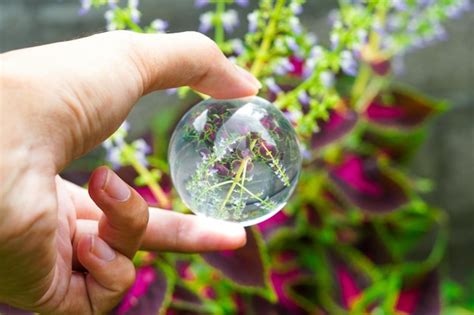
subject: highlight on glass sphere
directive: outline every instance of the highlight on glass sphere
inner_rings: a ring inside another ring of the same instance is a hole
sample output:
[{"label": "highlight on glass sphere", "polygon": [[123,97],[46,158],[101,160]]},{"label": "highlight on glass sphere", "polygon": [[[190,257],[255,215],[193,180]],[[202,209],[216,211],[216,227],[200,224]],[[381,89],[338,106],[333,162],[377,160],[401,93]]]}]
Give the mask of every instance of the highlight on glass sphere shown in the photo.
[{"label": "highlight on glass sphere", "polygon": [[188,111],[178,124],[171,138],[168,156],[172,180],[177,191],[182,200],[195,214],[227,221],[237,222],[245,226],[256,224],[269,218],[283,208],[296,186],[301,168],[301,158],[299,146],[295,131],[282,112],[269,102],[259,97],[224,100],[208,99],[197,104]]}]

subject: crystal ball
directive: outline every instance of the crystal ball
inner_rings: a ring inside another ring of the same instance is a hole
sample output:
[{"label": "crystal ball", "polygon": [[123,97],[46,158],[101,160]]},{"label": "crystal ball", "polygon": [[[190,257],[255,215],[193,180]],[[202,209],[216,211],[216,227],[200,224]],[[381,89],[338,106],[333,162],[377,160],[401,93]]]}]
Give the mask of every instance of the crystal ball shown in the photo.
[{"label": "crystal ball", "polygon": [[280,110],[269,102],[259,97],[224,100],[209,99],[201,102],[191,108],[178,123],[170,141],[168,157],[173,184],[182,200],[195,214],[227,221],[237,222],[244,226],[256,224],[269,218],[275,214],[284,206],[296,187],[301,168],[301,158],[298,140],[293,127]]}]

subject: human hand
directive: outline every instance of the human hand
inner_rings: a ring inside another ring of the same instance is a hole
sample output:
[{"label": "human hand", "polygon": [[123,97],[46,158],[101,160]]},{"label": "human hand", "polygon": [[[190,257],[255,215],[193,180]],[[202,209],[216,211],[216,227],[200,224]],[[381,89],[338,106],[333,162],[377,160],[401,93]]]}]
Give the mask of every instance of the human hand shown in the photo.
[{"label": "human hand", "polygon": [[111,171],[102,167],[92,174],[89,185],[89,196],[83,189],[61,180],[57,175],[70,161],[89,151],[117,129],[132,107],[141,96],[154,90],[188,85],[197,90],[218,98],[230,98],[256,94],[259,83],[249,74],[231,64],[210,39],[197,33],[184,33],[164,35],[145,35],[126,32],[111,32],[73,41],[10,52],[0,56],[1,109],[0,114],[0,290],[0,302],[46,314],[104,314],[114,307],[134,280],[134,270],[131,258],[137,249],[185,251],[191,252],[237,248],[245,244],[245,231],[237,225],[155,209],[149,209],[143,199]]}]

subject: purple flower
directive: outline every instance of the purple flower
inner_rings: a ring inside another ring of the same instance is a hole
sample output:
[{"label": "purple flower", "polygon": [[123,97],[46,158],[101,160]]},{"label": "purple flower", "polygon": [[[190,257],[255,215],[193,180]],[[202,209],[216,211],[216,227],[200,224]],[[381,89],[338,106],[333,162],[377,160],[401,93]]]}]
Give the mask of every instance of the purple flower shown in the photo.
[{"label": "purple flower", "polygon": [[295,34],[301,34],[302,32],[302,27],[300,22],[298,18],[294,17],[291,17],[289,20],[289,24],[292,30]]},{"label": "purple flower", "polygon": [[255,11],[249,14],[248,14],[247,18],[249,23],[248,31],[251,33],[255,32],[257,30],[258,24],[258,13],[259,12]]},{"label": "purple flower", "polygon": [[320,75],[320,80],[324,87],[329,88],[333,86],[334,84],[334,74],[331,72],[327,71],[323,71]]},{"label": "purple flower", "polygon": [[318,61],[323,55],[323,50],[320,46],[316,46],[312,48],[311,47],[311,52],[309,54],[309,58],[306,59],[305,63],[304,76],[307,77],[313,72],[315,66]]},{"label": "purple flower", "polygon": [[407,9],[407,5],[405,0],[392,0],[392,4],[394,8],[401,11],[405,11]]},{"label": "purple flower", "polygon": [[301,104],[309,104],[310,100],[310,98],[308,94],[306,93],[308,92],[302,91],[300,94],[299,92],[298,99]]},{"label": "purple flower", "polygon": [[339,44],[339,35],[337,33],[333,32],[332,32],[330,36],[330,38],[331,48],[333,49],[337,48],[337,47]]},{"label": "purple flower", "polygon": [[169,24],[167,21],[160,19],[154,19],[156,20],[152,21],[151,26],[156,32],[161,33],[166,32],[164,31],[168,28]]},{"label": "purple flower", "polygon": [[268,78],[264,80],[265,85],[266,85],[271,92],[275,94],[278,94],[282,92],[282,89],[278,86],[273,78]]},{"label": "purple flower", "polygon": [[92,0],[81,0],[81,7],[79,11],[79,15],[83,15],[87,13],[90,9],[92,4],[91,1]]},{"label": "purple flower", "polygon": [[234,39],[230,41],[231,46],[233,51],[236,55],[241,55],[244,50],[244,46],[242,42],[242,40],[238,39]]},{"label": "purple flower", "polygon": [[301,111],[295,110],[291,110],[293,111],[286,111],[285,110],[284,115],[292,124],[296,124],[296,123],[303,115]]},{"label": "purple flower", "polygon": [[357,63],[353,56],[353,55],[350,51],[346,50],[345,50],[341,52],[341,54],[340,65],[344,73],[351,76],[355,76],[357,73]]},{"label": "purple flower", "polygon": [[303,12],[303,8],[301,4],[297,3],[294,3],[294,2],[290,4],[290,10],[294,13],[292,14],[298,15],[302,13]]},{"label": "purple flower", "polygon": [[137,8],[139,5],[139,0],[129,0],[128,3],[129,7],[132,8]]},{"label": "purple flower", "polygon": [[274,72],[278,75],[284,75],[288,73],[289,72],[293,71],[294,68],[292,63],[286,58],[281,58],[277,63],[274,69]]},{"label": "purple flower", "polygon": [[114,9],[117,7],[117,0],[109,0],[108,2],[109,8]]},{"label": "purple flower", "polygon": [[207,12],[203,14],[202,14],[199,19],[200,21],[199,31],[203,33],[205,33],[209,31],[211,29],[212,25],[213,16],[214,16],[213,12]]},{"label": "purple flower", "polygon": [[287,37],[286,40],[288,47],[295,53],[299,51],[299,46],[296,41],[293,37]]},{"label": "purple flower", "polygon": [[227,11],[222,14],[222,23],[224,28],[226,32],[231,33],[239,24],[238,12],[232,9]]},{"label": "purple flower", "polygon": [[132,21],[137,24],[138,23],[140,22],[140,18],[141,14],[137,9],[132,9],[131,14]]},{"label": "purple flower", "polygon": [[247,0],[235,0],[235,3],[240,6],[242,7],[246,7],[249,3],[249,1]]},{"label": "purple flower", "polygon": [[336,23],[335,22],[339,20],[340,16],[339,11],[336,9],[334,9],[330,11],[328,15],[328,22],[330,26],[332,26]]},{"label": "purple flower", "polygon": [[443,26],[439,25],[441,24],[437,24],[433,26],[435,27],[434,28],[433,33],[435,39],[438,40],[442,41],[446,40],[448,36],[446,31]]},{"label": "purple flower", "polygon": [[196,0],[195,2],[195,6],[199,8],[203,7],[209,4],[209,0]]}]

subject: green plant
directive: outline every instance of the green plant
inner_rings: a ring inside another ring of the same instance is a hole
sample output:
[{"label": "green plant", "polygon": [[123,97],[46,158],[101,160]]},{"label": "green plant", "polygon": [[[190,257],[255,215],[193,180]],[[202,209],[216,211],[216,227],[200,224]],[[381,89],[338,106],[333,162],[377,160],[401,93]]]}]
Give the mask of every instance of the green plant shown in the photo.
[{"label": "green plant", "polygon": [[[139,272],[135,288],[143,288],[138,295],[133,289],[116,311],[120,314],[134,313],[133,298],[138,304],[157,299],[149,288],[156,285],[166,292],[149,312],[226,314],[304,314],[308,313],[355,314],[440,313],[438,265],[443,258],[447,237],[445,212],[426,204],[421,195],[431,186],[427,180],[410,176],[405,166],[422,140],[426,123],[430,117],[444,109],[445,105],[392,82],[398,58],[413,49],[444,38],[443,21],[460,13],[469,6],[469,1],[443,0],[433,1],[398,0],[339,1],[339,7],[329,15],[332,25],[329,48],[318,44],[315,36],[299,22],[304,0],[260,0],[258,8],[249,15],[249,31],[243,40],[225,38],[237,25],[235,5],[245,5],[249,1],[196,1],[200,7],[213,3],[216,10],[202,14],[200,30],[204,32],[214,31],[214,38],[223,51],[238,64],[248,69],[264,83],[261,94],[275,103],[293,123],[303,144],[304,171],[294,197],[283,212],[256,227],[248,229],[248,243],[245,248],[232,252],[191,255],[140,253],[135,259]],[[163,153],[145,156],[144,146],[124,143],[125,132],[122,128],[108,147],[109,161],[116,161],[117,167],[132,166],[138,175],[136,183],[144,194],[151,192],[150,202],[162,207],[188,211],[167,186],[168,170]],[[164,31],[168,23],[157,19],[144,28],[139,23],[138,1],[129,1],[124,5],[118,1],[92,0],[83,2],[84,8],[111,5],[106,15],[109,29],[126,29],[149,32]],[[246,158],[231,154],[219,159],[217,149],[210,154],[206,164],[198,167],[190,187],[197,197],[215,184],[211,181],[201,188],[209,169],[221,162],[228,170],[235,161],[241,161],[229,184],[238,189],[245,186]],[[430,253],[423,259],[412,259],[421,238],[433,230],[437,233]],[[472,303],[454,306],[448,303],[448,308],[459,313],[472,311]],[[144,284],[141,271],[156,274],[156,282]],[[188,88],[179,88],[178,96],[205,97],[194,93]],[[264,151],[260,158],[266,160],[271,157],[277,172],[279,162]],[[169,135],[161,129],[156,135],[162,143]],[[205,133],[202,140],[212,135]]]}]

